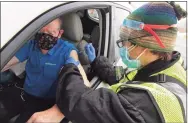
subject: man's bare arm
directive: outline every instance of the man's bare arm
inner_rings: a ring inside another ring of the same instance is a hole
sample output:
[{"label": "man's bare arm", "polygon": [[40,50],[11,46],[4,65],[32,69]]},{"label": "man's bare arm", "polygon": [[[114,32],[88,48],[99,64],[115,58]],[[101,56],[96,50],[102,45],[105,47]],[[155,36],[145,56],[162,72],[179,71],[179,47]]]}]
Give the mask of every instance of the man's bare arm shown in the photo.
[{"label": "man's bare arm", "polygon": [[12,66],[18,63],[19,63],[19,62],[18,58],[14,56],[5,66],[5,67],[0,71],[3,72],[7,70]]},{"label": "man's bare arm", "polygon": [[[89,87],[90,87],[90,83],[87,78],[86,74],[81,64],[80,65],[79,63],[78,68],[83,78],[84,82],[85,85]],[[70,55],[73,59],[74,57],[75,62],[76,61],[80,60],[78,58],[77,52],[74,50],[72,51],[71,51]]]},{"label": "man's bare arm", "polygon": [[54,106],[47,110],[39,112],[34,113],[27,122],[28,123],[50,123],[54,122],[52,123],[57,123],[61,122],[61,121],[64,117],[64,116],[61,112],[57,106],[58,105],[54,105]]}]

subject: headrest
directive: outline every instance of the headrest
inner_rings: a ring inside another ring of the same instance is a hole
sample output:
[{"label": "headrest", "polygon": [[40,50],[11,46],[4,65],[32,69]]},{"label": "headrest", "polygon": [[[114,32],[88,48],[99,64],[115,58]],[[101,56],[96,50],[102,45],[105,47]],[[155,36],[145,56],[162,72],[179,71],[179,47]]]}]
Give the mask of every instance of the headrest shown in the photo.
[{"label": "headrest", "polygon": [[69,40],[76,42],[81,41],[83,37],[83,29],[81,20],[79,16],[75,13],[69,13],[69,14],[62,16],[62,27],[64,31],[64,34],[62,36]]},{"label": "headrest", "polygon": [[85,10],[81,10],[76,13],[78,14],[80,18],[84,17],[84,14]]}]

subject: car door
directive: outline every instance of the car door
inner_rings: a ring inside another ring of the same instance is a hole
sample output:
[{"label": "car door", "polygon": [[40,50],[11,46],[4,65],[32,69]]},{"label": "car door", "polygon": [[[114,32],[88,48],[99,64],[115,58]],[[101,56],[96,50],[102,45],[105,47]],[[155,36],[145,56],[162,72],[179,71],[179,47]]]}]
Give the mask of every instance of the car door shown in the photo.
[{"label": "car door", "polygon": [[[130,14],[131,10],[131,7],[130,9],[127,1],[127,5],[126,2],[123,4],[128,6],[122,6],[118,4],[113,4],[115,5],[111,6],[109,16],[110,14],[109,21],[109,30],[106,29],[108,37],[109,37],[108,40],[105,41],[105,45],[106,47],[104,53],[104,57],[105,55],[114,66],[121,66],[125,68],[126,67],[122,61],[119,54],[119,49],[117,45],[116,46],[116,41],[120,39],[119,38],[120,28],[122,24],[124,19]],[[94,88],[97,88],[104,87],[108,88],[109,86],[108,84],[104,82],[98,81],[97,83],[97,87]]]}]

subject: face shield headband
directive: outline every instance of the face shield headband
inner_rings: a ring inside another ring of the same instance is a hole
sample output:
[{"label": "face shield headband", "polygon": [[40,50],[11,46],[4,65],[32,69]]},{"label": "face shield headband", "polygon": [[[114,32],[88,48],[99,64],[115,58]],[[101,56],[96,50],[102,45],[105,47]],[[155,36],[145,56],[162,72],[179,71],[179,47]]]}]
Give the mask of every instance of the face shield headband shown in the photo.
[{"label": "face shield headband", "polygon": [[157,25],[145,24],[142,22],[137,21],[128,19],[124,19],[123,25],[122,26],[130,28],[134,30],[144,30],[148,32],[149,33],[154,36],[160,47],[165,48],[164,44],[162,42],[159,37],[152,29],[158,29],[165,30],[172,27],[176,27],[175,23],[174,25]]}]

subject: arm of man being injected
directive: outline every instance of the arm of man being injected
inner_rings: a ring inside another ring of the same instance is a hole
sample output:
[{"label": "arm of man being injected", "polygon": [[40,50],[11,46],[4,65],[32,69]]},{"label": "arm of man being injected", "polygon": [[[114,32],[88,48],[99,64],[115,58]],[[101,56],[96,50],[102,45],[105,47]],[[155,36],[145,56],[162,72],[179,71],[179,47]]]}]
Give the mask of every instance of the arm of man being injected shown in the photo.
[{"label": "arm of man being injected", "polygon": [[[80,71],[80,75],[81,74],[84,81],[84,83],[87,87],[91,87],[90,86],[89,80],[88,80],[85,72],[81,64],[80,64],[77,66],[79,71]],[[80,60],[78,59],[78,55],[76,51],[74,50],[72,50],[70,54],[70,58],[71,57],[76,61]]]}]

